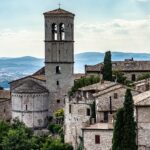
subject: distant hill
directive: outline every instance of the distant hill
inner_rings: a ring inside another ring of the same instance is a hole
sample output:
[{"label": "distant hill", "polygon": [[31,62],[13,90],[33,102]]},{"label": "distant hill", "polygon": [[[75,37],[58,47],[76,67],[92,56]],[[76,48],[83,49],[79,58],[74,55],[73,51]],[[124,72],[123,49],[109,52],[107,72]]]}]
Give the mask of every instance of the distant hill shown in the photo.
[{"label": "distant hill", "polygon": [[[44,66],[44,59],[34,58],[36,57],[24,56],[26,57],[12,58],[0,58],[0,86],[7,88],[9,87],[8,82],[31,74],[35,72],[39,69]],[[85,52],[87,53],[83,53],[77,54],[75,56],[75,72],[77,73],[82,72],[80,73],[84,72],[84,65],[87,64],[91,65],[96,64],[103,61],[104,55],[104,53],[92,52]],[[128,59],[133,57],[136,60],[150,60],[150,54],[129,53],[115,52],[113,52],[112,55],[112,60],[121,60]]]},{"label": "distant hill", "polygon": [[28,75],[31,74],[36,71],[43,66],[44,66],[43,59],[36,58],[28,56],[24,56],[26,57],[12,58],[0,58],[0,86],[2,86],[6,88],[8,88],[9,87],[8,82]]}]

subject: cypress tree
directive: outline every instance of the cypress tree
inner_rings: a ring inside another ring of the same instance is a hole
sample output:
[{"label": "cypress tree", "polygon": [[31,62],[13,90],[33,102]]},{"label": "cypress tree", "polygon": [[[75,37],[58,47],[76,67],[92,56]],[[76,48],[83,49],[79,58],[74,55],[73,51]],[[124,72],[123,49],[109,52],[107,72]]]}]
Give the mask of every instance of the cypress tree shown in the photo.
[{"label": "cypress tree", "polygon": [[111,56],[111,52],[109,51],[108,50],[105,54],[104,62],[103,73],[103,80],[112,81],[112,67]]},{"label": "cypress tree", "polygon": [[124,118],[123,120],[124,113],[124,109],[122,108],[118,110],[116,116],[116,120],[114,128],[113,137],[113,141],[112,150],[123,150],[123,142],[124,128]]},{"label": "cypress tree", "polygon": [[128,88],[125,95],[124,108],[124,128],[123,143],[123,150],[135,150],[137,149],[136,144],[136,124],[134,120],[134,106],[131,90],[129,89]]}]

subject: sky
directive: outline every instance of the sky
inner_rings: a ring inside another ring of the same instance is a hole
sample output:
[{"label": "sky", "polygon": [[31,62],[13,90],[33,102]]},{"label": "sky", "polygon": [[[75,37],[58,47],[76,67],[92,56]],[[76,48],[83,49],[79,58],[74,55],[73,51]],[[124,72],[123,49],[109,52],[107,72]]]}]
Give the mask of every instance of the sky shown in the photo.
[{"label": "sky", "polygon": [[90,52],[104,52],[108,50],[115,51],[129,52],[150,53],[150,0],[24,0],[0,0],[0,57],[9,57],[32,56],[43,58],[44,56],[44,19],[43,14],[44,12],[58,8],[59,1],[61,4],[61,8],[75,13],[75,53]]}]

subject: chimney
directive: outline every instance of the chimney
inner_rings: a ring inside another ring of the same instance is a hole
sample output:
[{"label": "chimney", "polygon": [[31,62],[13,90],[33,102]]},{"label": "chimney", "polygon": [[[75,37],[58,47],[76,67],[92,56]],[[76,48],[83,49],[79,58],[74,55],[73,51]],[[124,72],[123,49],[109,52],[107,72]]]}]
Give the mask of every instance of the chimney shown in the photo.
[{"label": "chimney", "polygon": [[110,114],[112,114],[112,97],[110,95],[109,107],[110,105]]}]

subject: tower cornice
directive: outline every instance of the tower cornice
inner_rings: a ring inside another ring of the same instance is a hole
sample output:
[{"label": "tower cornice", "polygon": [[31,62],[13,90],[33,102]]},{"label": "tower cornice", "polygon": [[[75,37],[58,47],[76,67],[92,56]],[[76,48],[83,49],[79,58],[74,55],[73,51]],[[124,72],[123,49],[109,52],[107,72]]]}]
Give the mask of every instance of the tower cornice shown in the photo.
[{"label": "tower cornice", "polygon": [[70,42],[76,42],[74,41],[62,40],[54,40],[56,41],[52,40],[45,40],[44,42],[59,43]]}]

